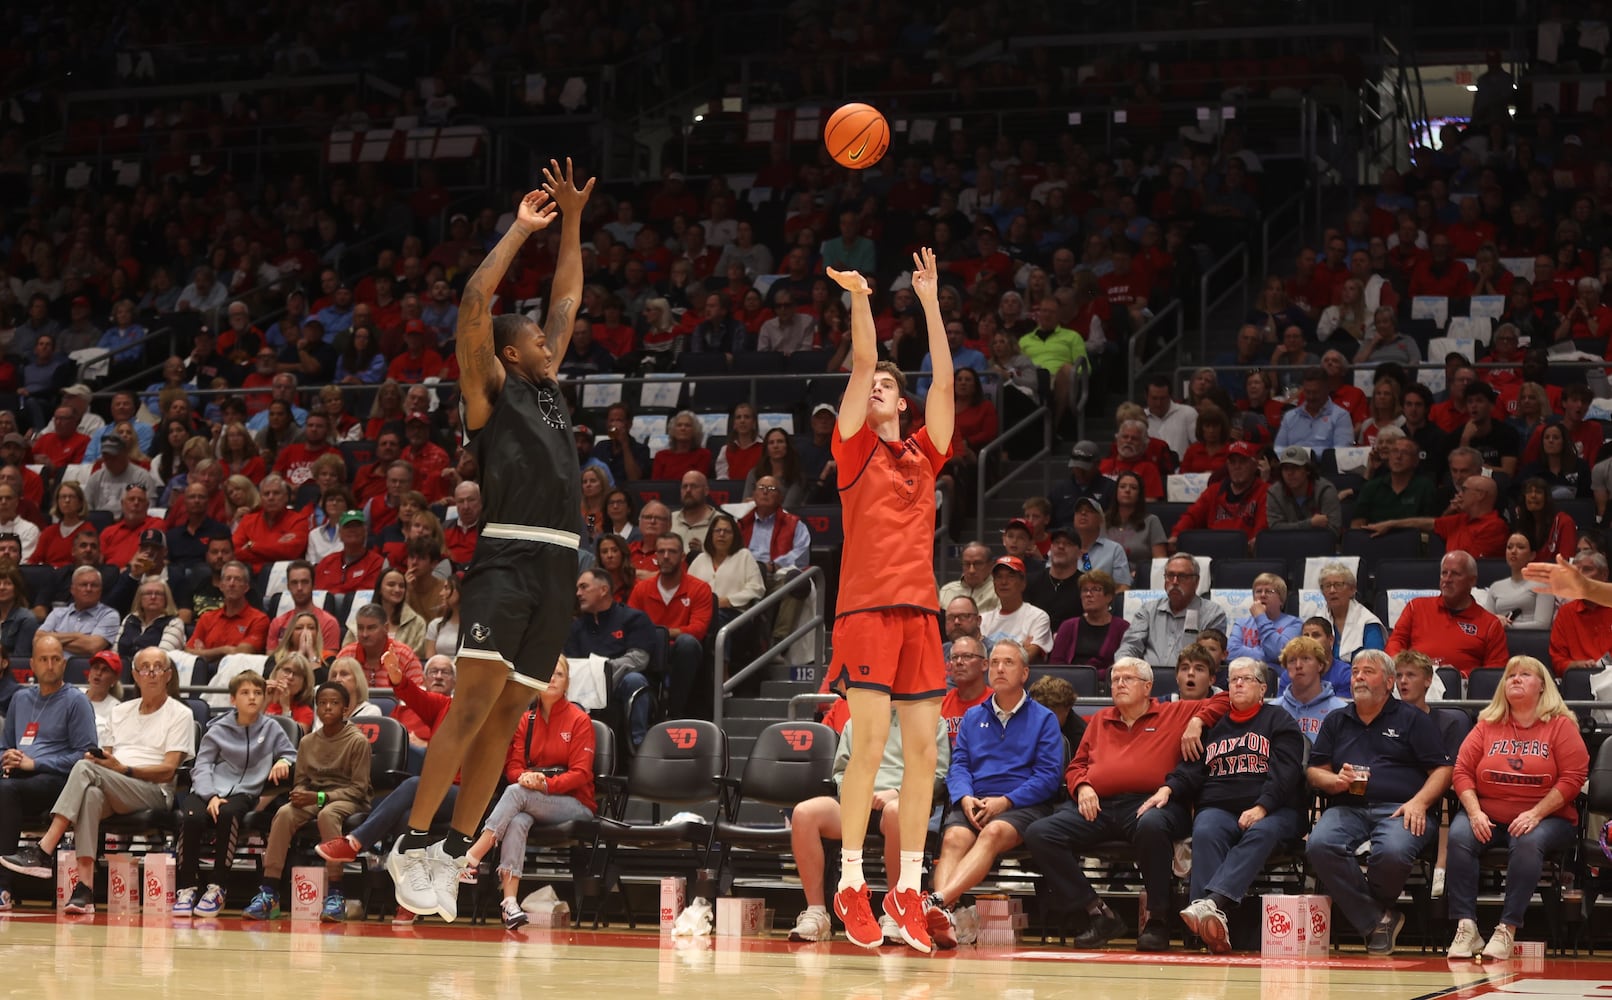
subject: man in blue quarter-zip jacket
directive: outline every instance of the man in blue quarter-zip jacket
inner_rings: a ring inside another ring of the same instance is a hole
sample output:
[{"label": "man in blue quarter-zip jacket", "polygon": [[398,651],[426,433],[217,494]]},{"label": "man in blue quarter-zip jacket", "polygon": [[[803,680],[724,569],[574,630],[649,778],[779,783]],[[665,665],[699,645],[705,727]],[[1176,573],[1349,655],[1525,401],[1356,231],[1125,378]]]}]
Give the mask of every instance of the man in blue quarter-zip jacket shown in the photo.
[{"label": "man in blue quarter-zip jacket", "polygon": [[[59,640],[45,636],[35,640],[31,665],[37,685],[19,688],[13,697],[0,741],[0,856],[16,852],[22,823],[49,810],[60,794],[75,763],[97,744],[95,713],[88,699],[79,689],[64,684],[66,660]],[[12,910],[11,872],[0,867],[0,913]]]},{"label": "man in blue quarter-zip jacket", "polygon": [[[1062,791],[1060,778],[1067,753],[1055,713],[1028,697],[1025,688],[1030,673],[1024,647],[1013,639],[999,639],[991,648],[988,677],[993,696],[966,711],[960,723],[947,775],[948,805],[942,822],[943,846],[934,870],[934,891],[925,900],[927,925],[933,942],[944,950],[959,944],[959,928],[950,908],[988,873],[997,857],[1023,843],[1023,831],[1030,823],[1050,814]],[[972,940],[972,926],[965,923],[961,944]]]}]

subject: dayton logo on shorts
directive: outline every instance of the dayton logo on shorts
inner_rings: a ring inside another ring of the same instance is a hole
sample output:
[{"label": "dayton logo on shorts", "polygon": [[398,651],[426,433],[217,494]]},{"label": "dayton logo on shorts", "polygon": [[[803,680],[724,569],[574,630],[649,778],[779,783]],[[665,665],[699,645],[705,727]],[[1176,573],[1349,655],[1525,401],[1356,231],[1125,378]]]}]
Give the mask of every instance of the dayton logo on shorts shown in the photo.
[{"label": "dayton logo on shorts", "polygon": [[1460,629],[1466,634],[1474,637],[1479,634],[1475,625],[1469,622],[1460,621],[1456,623]]},{"label": "dayton logo on shorts", "polygon": [[491,632],[490,628],[483,623],[477,622],[471,626],[469,631],[473,640],[479,643],[486,643],[490,636]]},{"label": "dayton logo on shorts", "polygon": [[674,747],[685,750],[694,748],[698,740],[698,730],[690,728],[666,729],[667,737]]},{"label": "dayton logo on shorts", "polygon": [[809,750],[814,742],[814,734],[811,730],[801,729],[789,729],[780,731],[780,734],[790,748],[795,751],[802,752]]}]

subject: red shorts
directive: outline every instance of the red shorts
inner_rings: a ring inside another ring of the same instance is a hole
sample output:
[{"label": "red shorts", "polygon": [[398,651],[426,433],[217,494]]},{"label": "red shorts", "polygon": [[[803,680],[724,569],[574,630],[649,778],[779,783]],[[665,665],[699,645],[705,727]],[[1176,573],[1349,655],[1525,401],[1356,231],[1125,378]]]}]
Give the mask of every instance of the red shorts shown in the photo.
[{"label": "red shorts", "polygon": [[946,671],[935,614],[906,607],[853,612],[837,620],[833,633],[833,659],[829,675],[830,687],[843,676],[849,687],[886,692],[895,700],[914,701],[942,697],[946,689]]}]

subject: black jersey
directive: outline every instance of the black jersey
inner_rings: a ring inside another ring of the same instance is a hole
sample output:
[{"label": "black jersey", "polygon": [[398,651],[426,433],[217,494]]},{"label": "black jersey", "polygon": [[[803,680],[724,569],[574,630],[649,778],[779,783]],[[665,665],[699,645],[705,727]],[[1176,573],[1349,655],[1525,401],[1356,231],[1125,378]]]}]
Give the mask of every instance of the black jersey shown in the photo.
[{"label": "black jersey", "polygon": [[580,469],[569,411],[556,383],[548,379],[536,384],[508,370],[503,385],[484,427],[466,434],[466,443],[478,464],[483,503],[483,524],[546,528],[581,534]]}]

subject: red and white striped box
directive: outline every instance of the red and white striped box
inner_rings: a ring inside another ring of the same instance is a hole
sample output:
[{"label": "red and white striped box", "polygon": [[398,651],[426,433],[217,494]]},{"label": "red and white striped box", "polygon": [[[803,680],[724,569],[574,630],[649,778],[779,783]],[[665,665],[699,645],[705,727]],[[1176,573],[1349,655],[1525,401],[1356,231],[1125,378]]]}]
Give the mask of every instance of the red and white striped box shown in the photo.
[{"label": "red and white striped box", "polygon": [[715,919],[715,937],[753,937],[761,934],[765,901],[759,898],[745,898],[723,897],[717,900]]},{"label": "red and white striped box", "polygon": [[176,890],[175,881],[175,857],[170,853],[147,853],[143,859],[142,916],[148,919],[165,919],[171,917]]},{"label": "red and white striped box", "polygon": [[664,931],[673,929],[676,919],[686,906],[686,877],[663,877],[660,883],[660,928]]}]

